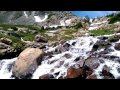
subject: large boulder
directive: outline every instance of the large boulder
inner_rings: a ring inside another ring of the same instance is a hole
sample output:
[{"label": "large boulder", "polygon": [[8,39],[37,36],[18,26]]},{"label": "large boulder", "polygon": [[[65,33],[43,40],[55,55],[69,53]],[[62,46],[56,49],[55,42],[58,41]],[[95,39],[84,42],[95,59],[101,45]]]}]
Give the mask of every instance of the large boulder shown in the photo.
[{"label": "large boulder", "polygon": [[67,78],[75,78],[82,77],[83,76],[83,72],[84,72],[82,68],[76,68],[78,69],[71,67],[67,69]]},{"label": "large boulder", "polygon": [[90,69],[94,69],[98,68],[98,67],[100,64],[98,58],[94,57],[90,57],[86,60],[85,61],[85,66],[89,67]]},{"label": "large boulder", "polygon": [[22,52],[20,54],[17,60],[16,61],[14,66],[13,67],[12,74],[13,72],[14,77],[19,78],[17,79],[24,78],[30,78],[33,73],[37,68],[40,63],[41,63],[43,54],[43,51],[37,48],[28,48],[26,49]]}]

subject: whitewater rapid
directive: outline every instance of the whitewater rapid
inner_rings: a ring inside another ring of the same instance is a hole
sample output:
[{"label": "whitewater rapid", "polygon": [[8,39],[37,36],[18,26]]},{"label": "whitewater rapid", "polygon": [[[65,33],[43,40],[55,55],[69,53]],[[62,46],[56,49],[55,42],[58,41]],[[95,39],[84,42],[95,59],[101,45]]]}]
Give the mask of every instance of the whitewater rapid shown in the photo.
[{"label": "whitewater rapid", "polygon": [[[53,57],[47,59],[46,57],[42,62],[41,65],[39,65],[35,72],[33,74],[31,79],[39,79],[39,77],[45,74],[51,74],[56,78],[54,79],[59,79],[61,77],[66,77],[67,71],[67,69],[71,66],[73,66],[77,68],[79,67],[79,63],[81,63],[74,60],[78,57],[80,57],[81,60],[85,60],[86,59],[91,55],[90,51],[92,50],[94,44],[99,40],[98,37],[86,36],[82,37],[79,37],[73,40],[70,40],[65,43],[69,43],[71,47],[70,48],[69,50],[58,54],[54,54]],[[15,79],[12,76],[12,67],[17,59],[17,56],[16,58],[10,59],[4,59],[0,61],[0,79]],[[119,74],[117,70],[120,66],[120,64],[118,62],[107,59],[106,59],[104,63],[101,63],[99,67],[98,68],[94,70],[94,72],[97,76],[98,79],[102,79],[102,76],[100,76],[100,72],[101,72],[104,65],[108,65],[106,66],[110,67],[110,71],[114,76],[116,78],[120,77],[120,72]],[[112,55],[120,57],[120,51],[114,49],[114,45],[113,43],[111,47],[110,48],[114,51],[109,53],[108,54],[108,55]],[[44,52],[48,52],[53,51],[61,45],[59,45],[55,47],[48,47],[48,49]],[[66,58],[65,55],[68,54],[69,54],[70,58]],[[111,35],[106,35],[106,37],[108,37]],[[120,42],[120,41],[116,42],[116,43]],[[101,49],[101,51],[103,50],[105,49]],[[74,43],[76,44],[73,44]]]}]

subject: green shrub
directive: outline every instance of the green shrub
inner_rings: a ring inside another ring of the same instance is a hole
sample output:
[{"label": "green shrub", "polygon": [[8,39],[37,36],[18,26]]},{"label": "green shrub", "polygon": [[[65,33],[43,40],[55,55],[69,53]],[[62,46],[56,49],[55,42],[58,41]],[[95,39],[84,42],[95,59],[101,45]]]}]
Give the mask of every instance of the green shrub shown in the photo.
[{"label": "green shrub", "polygon": [[74,26],[75,29],[79,29],[79,28],[83,27],[82,23],[80,22],[78,23]]},{"label": "green shrub", "polygon": [[99,30],[93,30],[89,31],[90,35],[96,36],[105,35],[113,34],[115,32],[112,30],[107,29],[105,30],[101,30],[97,29]]}]

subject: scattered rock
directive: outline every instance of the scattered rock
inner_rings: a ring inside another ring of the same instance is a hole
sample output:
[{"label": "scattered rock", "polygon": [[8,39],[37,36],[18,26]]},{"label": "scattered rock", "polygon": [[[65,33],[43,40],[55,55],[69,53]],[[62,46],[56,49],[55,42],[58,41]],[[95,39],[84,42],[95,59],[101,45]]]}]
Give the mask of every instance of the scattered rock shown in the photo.
[{"label": "scattered rock", "polygon": [[53,60],[51,61],[50,61],[47,63],[51,64],[55,63],[57,60]]},{"label": "scattered rock", "polygon": [[97,37],[99,38],[97,39],[104,40],[108,39],[108,37],[103,37],[105,36],[101,37]]},{"label": "scattered rock", "polygon": [[95,51],[104,47],[105,48],[110,46],[111,45],[108,41],[102,40],[100,40],[96,42],[93,47],[92,51]]},{"label": "scattered rock", "polygon": [[64,61],[60,61],[59,65],[60,63],[60,66],[64,64]]},{"label": "scattered rock", "polygon": [[112,75],[110,72],[110,68],[107,66],[105,64],[102,70],[102,76],[104,76],[104,79],[114,79],[113,73]]},{"label": "scattered rock", "polygon": [[73,42],[72,45],[75,46],[76,42]]},{"label": "scattered rock", "polygon": [[119,57],[118,56],[110,55],[102,55],[102,58],[107,59],[114,61],[115,60],[119,60]]},{"label": "scattered rock", "polygon": [[84,59],[79,61],[79,66],[82,67],[83,67],[85,60]]},{"label": "scattered rock", "polygon": [[4,43],[8,45],[12,45],[12,40],[11,40],[7,38],[0,38],[0,42]]},{"label": "scattered rock", "polygon": [[5,59],[12,58],[16,57],[17,53],[18,53],[20,52],[16,52],[16,50],[12,47],[9,45],[2,43],[0,43],[0,59]]},{"label": "scattered rock", "polygon": [[36,42],[40,42],[47,43],[47,39],[41,35],[39,34],[35,36],[35,40]]},{"label": "scattered rock", "polygon": [[0,49],[6,49],[10,47],[10,46],[4,43],[1,43],[0,41]]},{"label": "scattered rock", "polygon": [[70,44],[69,43],[65,43],[63,46],[63,48],[66,50],[64,51],[68,51],[70,47]]},{"label": "scattered rock", "polygon": [[66,43],[65,44],[58,46],[53,53],[56,54],[58,54],[62,52],[68,51],[70,47],[70,44]]},{"label": "scattered rock", "polygon": [[29,48],[27,47],[33,48],[37,48],[42,49],[46,48],[46,44],[42,43],[30,42],[31,43],[27,43],[25,46],[25,48]]},{"label": "scattered rock", "polygon": [[74,61],[76,62],[80,60],[80,57],[77,57]]},{"label": "scattered rock", "polygon": [[67,53],[63,56],[66,57],[68,59],[72,57],[69,53]]},{"label": "scattered rock", "polygon": [[30,77],[37,68],[40,63],[41,63],[42,59],[43,51],[37,48],[28,48],[26,49],[22,52],[20,54],[17,60],[16,61],[14,67],[13,65],[13,70],[12,71],[13,75],[17,78],[28,78],[26,77],[30,78],[29,75]]},{"label": "scattered rock", "polygon": [[15,62],[12,63],[7,66],[8,71],[10,72]]},{"label": "scattered rock", "polygon": [[104,63],[104,60],[103,59],[99,59],[100,64],[101,63]]},{"label": "scattered rock", "polygon": [[110,42],[117,42],[119,39],[120,38],[116,36],[112,36],[107,40]]}]

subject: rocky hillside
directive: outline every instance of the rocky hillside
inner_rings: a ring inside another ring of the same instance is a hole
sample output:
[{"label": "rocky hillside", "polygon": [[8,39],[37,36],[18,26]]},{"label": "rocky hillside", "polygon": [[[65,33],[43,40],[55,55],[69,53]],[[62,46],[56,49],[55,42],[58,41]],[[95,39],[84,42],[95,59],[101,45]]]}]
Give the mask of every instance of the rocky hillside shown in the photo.
[{"label": "rocky hillside", "polygon": [[[77,21],[75,21],[75,25],[62,26],[55,28],[50,28],[52,27],[47,28],[39,27],[39,25],[22,25],[4,24],[0,24],[0,59],[1,57],[0,66],[0,78],[9,79],[66,79],[70,78],[87,79],[119,79],[120,77],[120,42],[120,20],[119,13],[115,13],[117,14],[113,14],[106,16],[97,18],[89,19],[88,17],[82,18],[77,19]],[[77,17],[73,15],[71,17],[71,13],[70,13],[68,14],[67,14],[69,19]],[[37,23],[44,26],[46,25],[42,23],[47,21],[40,22]],[[53,13],[57,14],[62,12],[61,11],[59,12],[52,12],[53,15]],[[53,23],[54,22],[57,26],[56,22],[53,21],[49,23]],[[12,59],[4,59],[6,58],[14,58]],[[67,13],[69,12],[63,12],[64,14]],[[3,15],[6,12],[2,12]],[[53,16],[49,16],[50,19]],[[53,25],[54,27],[54,24],[50,24]],[[64,16],[64,17],[62,19],[66,17]]]},{"label": "rocky hillside", "polygon": [[12,24],[21,25],[32,25],[36,24],[40,26],[49,27],[65,26],[74,25],[79,18],[72,14],[71,12],[67,11],[0,11],[0,23]]}]

